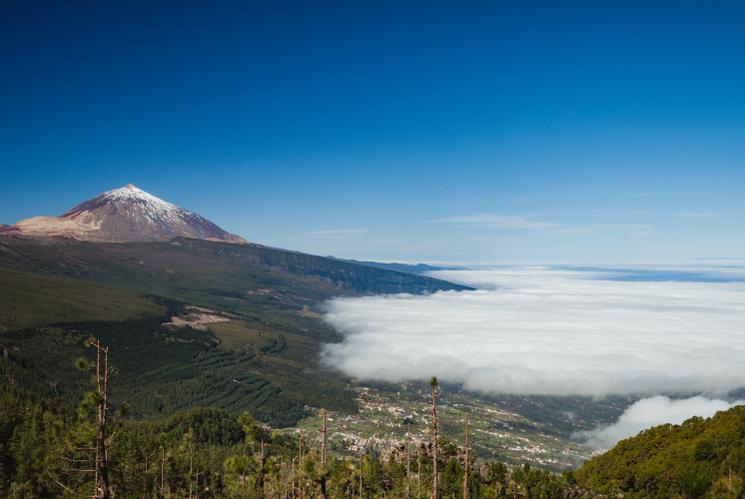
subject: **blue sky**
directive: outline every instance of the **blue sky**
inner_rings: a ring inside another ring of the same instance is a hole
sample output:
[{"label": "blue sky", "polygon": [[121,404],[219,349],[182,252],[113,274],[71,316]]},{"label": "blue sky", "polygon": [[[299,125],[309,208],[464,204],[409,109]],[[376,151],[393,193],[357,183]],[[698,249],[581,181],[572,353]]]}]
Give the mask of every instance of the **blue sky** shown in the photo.
[{"label": "blue sky", "polygon": [[37,214],[57,214],[99,192],[131,182],[152,193],[197,212],[253,241],[321,254],[387,260],[470,261],[676,261],[693,258],[745,256],[745,91],[745,5],[735,2],[544,2],[505,6],[495,2],[369,2],[163,3],[9,2],[2,17],[0,100],[0,222],[9,223]]}]

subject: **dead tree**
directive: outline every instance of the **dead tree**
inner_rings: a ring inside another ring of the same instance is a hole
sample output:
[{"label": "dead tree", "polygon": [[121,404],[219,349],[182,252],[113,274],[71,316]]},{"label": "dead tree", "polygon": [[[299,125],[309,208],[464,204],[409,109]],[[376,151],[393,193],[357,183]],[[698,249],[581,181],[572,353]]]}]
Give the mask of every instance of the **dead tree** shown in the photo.
[{"label": "dead tree", "polygon": [[469,487],[470,465],[469,433],[468,422],[468,415],[466,412],[464,421],[465,435],[464,462],[463,494],[463,499],[469,499]]},{"label": "dead tree", "polygon": [[161,449],[161,457],[160,480],[160,492],[161,496],[164,495],[165,485],[165,446],[163,445]]},{"label": "dead tree", "polygon": [[265,445],[263,440],[261,440],[260,445],[260,452],[257,459],[259,464],[258,474],[256,487],[258,491],[259,497],[263,499],[265,495],[264,486],[266,470],[266,464]]},{"label": "dead tree", "polygon": [[437,397],[438,381],[436,377],[432,377],[430,383],[432,391],[432,446],[433,462],[432,485],[432,493],[431,495],[432,499],[437,499],[438,495],[438,465],[437,461],[438,449],[437,439],[438,435],[437,408]]},{"label": "dead tree", "polygon": [[363,499],[364,491],[363,482],[364,484],[364,469],[363,456],[364,455],[360,454],[359,462],[360,466],[359,487],[360,495],[360,499]]},{"label": "dead tree", "polygon": [[327,462],[327,434],[328,430],[327,423],[327,412],[324,408],[322,411],[323,423],[321,445],[320,468],[316,481],[318,483],[320,490],[320,496],[325,499],[327,496],[327,483],[328,479],[326,466]]},{"label": "dead tree", "polygon": [[406,445],[406,486],[405,495],[406,499],[411,499],[411,474],[410,446],[407,438]]},{"label": "dead tree", "polygon": [[95,368],[97,413],[94,449],[94,486],[93,497],[106,499],[110,497],[109,488],[107,426],[108,412],[108,383],[110,371],[108,365],[108,358],[109,348],[102,345],[98,339],[92,337],[88,342],[88,346],[96,349],[96,357]]},{"label": "dead tree", "polygon": [[193,482],[194,478],[193,461],[193,430],[191,427],[187,433],[188,437],[189,463],[189,499],[192,499],[193,495]]},{"label": "dead tree", "polygon": [[417,447],[417,498],[421,498],[421,445]]},{"label": "dead tree", "polygon": [[321,466],[324,470],[326,466],[327,456],[327,430],[328,432],[327,423],[327,414],[326,409],[322,410],[323,423],[322,436],[321,459]]}]

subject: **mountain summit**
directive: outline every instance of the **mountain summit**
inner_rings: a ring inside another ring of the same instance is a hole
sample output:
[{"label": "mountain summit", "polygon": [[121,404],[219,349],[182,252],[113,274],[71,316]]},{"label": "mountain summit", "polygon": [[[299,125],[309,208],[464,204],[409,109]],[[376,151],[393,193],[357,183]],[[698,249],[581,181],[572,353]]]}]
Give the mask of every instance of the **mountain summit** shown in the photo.
[{"label": "mountain summit", "polygon": [[59,217],[40,216],[23,220],[12,226],[4,228],[0,232],[37,236],[65,236],[82,240],[113,242],[146,241],[160,241],[180,237],[242,243],[247,242],[240,237],[227,232],[202,216],[163,200],[144,191],[130,183],[123,187],[105,192],[74,207]]}]

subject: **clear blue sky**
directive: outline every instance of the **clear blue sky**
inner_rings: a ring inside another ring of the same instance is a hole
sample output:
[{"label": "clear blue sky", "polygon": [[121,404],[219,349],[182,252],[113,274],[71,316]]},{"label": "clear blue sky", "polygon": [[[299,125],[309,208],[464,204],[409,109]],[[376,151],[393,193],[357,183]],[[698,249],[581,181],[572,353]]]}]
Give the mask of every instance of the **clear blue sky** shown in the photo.
[{"label": "clear blue sky", "polygon": [[48,2],[4,2],[1,23],[0,136],[0,222],[9,223],[37,214],[57,214],[99,192],[131,182],[152,193],[204,215],[253,241],[322,254],[388,260],[537,260],[616,261],[745,256],[745,5],[741,2],[516,2],[510,7],[498,2],[203,2]]}]

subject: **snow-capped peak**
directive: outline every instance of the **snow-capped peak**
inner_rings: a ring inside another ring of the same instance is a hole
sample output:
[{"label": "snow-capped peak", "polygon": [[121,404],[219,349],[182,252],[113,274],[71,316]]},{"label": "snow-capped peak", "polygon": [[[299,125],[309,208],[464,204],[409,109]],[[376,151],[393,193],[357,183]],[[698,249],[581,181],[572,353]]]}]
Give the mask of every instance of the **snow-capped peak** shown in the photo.
[{"label": "snow-capped peak", "polygon": [[186,225],[193,219],[201,219],[201,217],[185,209],[179,207],[138,188],[131,183],[122,187],[105,192],[89,202],[84,203],[62,216],[67,217],[87,211],[91,211],[105,204],[112,204],[119,207],[129,216],[134,216],[152,224],[177,226]]},{"label": "snow-capped peak", "polygon": [[102,193],[99,197],[114,201],[119,200],[140,200],[152,203],[165,208],[178,208],[177,206],[153,195],[137,187],[133,184],[130,183],[125,186]]},{"label": "snow-capped peak", "polygon": [[186,237],[236,242],[246,242],[241,238],[229,233],[197,214],[152,195],[130,183],[122,187],[105,192],[76,206],[59,217],[37,217],[19,222],[15,227],[24,233],[32,235],[65,235],[80,239],[108,241],[138,241],[167,240],[174,237]]}]

